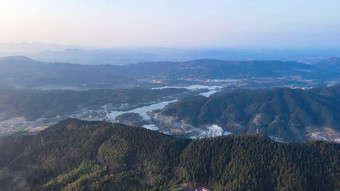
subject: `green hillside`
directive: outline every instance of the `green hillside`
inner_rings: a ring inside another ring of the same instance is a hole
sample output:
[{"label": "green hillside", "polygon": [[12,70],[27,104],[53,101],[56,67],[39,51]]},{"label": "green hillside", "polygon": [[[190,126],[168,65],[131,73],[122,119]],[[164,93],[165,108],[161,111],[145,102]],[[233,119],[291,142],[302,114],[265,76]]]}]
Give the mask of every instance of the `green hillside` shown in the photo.
[{"label": "green hillside", "polygon": [[264,136],[258,135],[245,135],[225,136],[211,139],[191,140],[177,138],[141,128],[98,122],[88,122],[72,119],[61,122],[33,136],[17,134],[0,139],[0,190],[113,190],[171,190],[176,188],[185,190],[197,186],[204,186],[214,190],[340,190],[340,145],[326,142],[313,142],[302,144],[285,144],[274,142]]}]

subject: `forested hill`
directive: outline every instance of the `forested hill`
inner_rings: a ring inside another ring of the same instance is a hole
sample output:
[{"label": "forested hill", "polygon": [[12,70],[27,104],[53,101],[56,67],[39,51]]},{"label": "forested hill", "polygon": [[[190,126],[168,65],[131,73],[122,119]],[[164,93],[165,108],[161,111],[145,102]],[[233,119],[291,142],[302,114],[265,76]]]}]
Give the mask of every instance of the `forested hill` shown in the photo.
[{"label": "forested hill", "polygon": [[52,126],[36,135],[22,135],[16,134],[0,139],[0,190],[154,190],[185,190],[204,186],[214,190],[340,190],[340,145],[327,142],[311,142],[303,144],[284,144],[272,141],[264,136],[258,135],[239,135],[197,140],[180,139],[141,128],[118,125],[101,122],[87,122],[73,119],[69,119]]},{"label": "forested hill", "polygon": [[164,115],[173,116],[195,126],[206,124],[217,124],[227,131],[234,133],[255,133],[258,129],[267,135],[279,136],[289,140],[293,139],[298,140],[303,140],[308,139],[308,134],[318,132],[323,133],[331,138],[340,138],[340,85],[332,87],[318,88],[308,90],[281,88],[266,89],[254,91],[244,90],[239,90],[228,92],[221,92],[211,96],[209,98],[203,97],[196,97],[195,99],[185,100],[168,105],[162,112]]}]

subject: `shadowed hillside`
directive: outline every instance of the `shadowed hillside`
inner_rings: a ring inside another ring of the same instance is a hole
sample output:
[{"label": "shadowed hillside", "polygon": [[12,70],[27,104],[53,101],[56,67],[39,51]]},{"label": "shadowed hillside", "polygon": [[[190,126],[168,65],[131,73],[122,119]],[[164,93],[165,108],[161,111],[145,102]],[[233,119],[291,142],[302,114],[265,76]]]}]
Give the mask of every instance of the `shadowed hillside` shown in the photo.
[{"label": "shadowed hillside", "polygon": [[340,131],[340,86],[325,88],[318,88],[310,90],[306,90],[282,88],[278,88],[254,91],[240,90],[229,92],[221,92],[209,97],[197,97],[193,99],[170,104],[162,112],[162,114],[175,117],[179,120],[183,120],[188,123],[197,126],[205,124],[217,124],[227,131],[234,133],[245,133],[247,132],[254,133],[258,130],[265,134],[278,136],[289,139],[303,140],[307,138],[307,134],[320,131],[331,131],[337,135]]}]

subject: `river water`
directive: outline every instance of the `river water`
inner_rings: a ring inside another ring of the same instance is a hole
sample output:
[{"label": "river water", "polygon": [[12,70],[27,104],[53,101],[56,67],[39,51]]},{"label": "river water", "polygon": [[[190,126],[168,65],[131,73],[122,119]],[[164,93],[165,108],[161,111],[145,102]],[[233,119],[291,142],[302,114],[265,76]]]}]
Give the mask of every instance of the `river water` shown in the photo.
[{"label": "river water", "polygon": [[140,114],[143,118],[145,120],[149,120],[151,119],[149,115],[147,115],[147,112],[149,112],[153,110],[159,109],[163,109],[164,107],[170,103],[175,102],[178,100],[176,99],[177,100],[165,101],[158,103],[147,106],[145,106],[137,108],[127,111],[111,111],[109,114],[111,118],[112,119],[114,120],[117,116],[122,114],[125,113],[130,113],[132,112]]},{"label": "river water", "polygon": [[[118,116],[125,113],[131,113],[131,112],[140,114],[143,118],[143,120],[149,120],[151,119],[147,112],[158,109],[162,109],[167,105],[170,103],[178,101],[176,100],[178,99],[175,100],[165,101],[147,106],[145,106],[137,108],[127,111],[111,111],[109,114],[112,120],[113,120]],[[208,89],[209,91],[201,93],[200,95],[207,97],[208,97],[212,94],[213,94],[217,92],[221,89],[221,86],[217,86],[215,85],[211,86],[205,85],[192,85],[190,86],[167,86],[155,88],[151,88],[153,89],[157,89],[174,88],[184,88],[190,90],[204,89]]]}]

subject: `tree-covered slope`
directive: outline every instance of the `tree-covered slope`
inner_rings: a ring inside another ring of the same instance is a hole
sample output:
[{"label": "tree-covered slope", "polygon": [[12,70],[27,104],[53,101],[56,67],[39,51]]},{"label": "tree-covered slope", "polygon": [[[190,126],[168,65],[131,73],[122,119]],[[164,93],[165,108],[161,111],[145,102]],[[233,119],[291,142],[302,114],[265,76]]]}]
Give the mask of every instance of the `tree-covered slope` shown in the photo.
[{"label": "tree-covered slope", "polygon": [[243,135],[227,136],[209,139],[195,140],[180,139],[141,128],[98,122],[89,122],[70,119],[61,122],[33,136],[15,134],[11,136],[0,139],[0,181],[1,189],[21,190],[25,189],[34,190],[168,190],[176,188],[184,190],[198,186],[205,186],[214,190],[340,190],[339,180],[340,176],[340,145],[326,142],[314,142],[302,144],[285,144],[274,142],[262,135]]},{"label": "tree-covered slope", "polygon": [[308,90],[281,88],[268,89],[255,91],[240,90],[229,92],[223,92],[213,95],[208,98],[202,97],[197,97],[191,100],[186,100],[170,104],[161,112],[165,115],[173,116],[196,126],[207,124],[217,124],[227,131],[235,133],[243,133],[248,132],[255,133],[258,129],[268,135],[274,135],[289,139],[303,140],[307,134],[316,131],[324,131],[325,128],[334,130],[336,132],[340,132],[340,85],[335,87],[323,88]]},{"label": "tree-covered slope", "polygon": [[211,139],[205,139],[192,141],[182,152],[178,173],[181,180],[198,182],[202,185],[210,185],[217,190],[335,190],[339,189],[339,174],[340,176],[339,159],[340,149],[339,145],[322,142],[314,142],[303,144],[285,144],[274,142],[265,137],[245,135],[222,137]]}]

